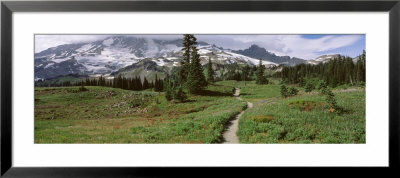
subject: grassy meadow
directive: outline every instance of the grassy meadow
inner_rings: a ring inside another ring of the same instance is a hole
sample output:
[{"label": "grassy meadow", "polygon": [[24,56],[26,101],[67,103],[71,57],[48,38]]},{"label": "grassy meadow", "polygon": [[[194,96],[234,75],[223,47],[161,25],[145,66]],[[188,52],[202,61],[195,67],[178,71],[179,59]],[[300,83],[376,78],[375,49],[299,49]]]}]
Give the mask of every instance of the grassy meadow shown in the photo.
[{"label": "grassy meadow", "polygon": [[286,98],[282,98],[279,93],[279,88],[278,81],[272,79],[272,84],[266,85],[257,85],[253,82],[233,81],[227,81],[221,82],[225,85],[233,86],[241,88],[241,98],[254,104],[254,107],[246,110],[239,120],[239,130],[237,134],[241,143],[365,143],[366,128],[365,111],[365,89],[358,87],[340,87],[333,89],[337,103],[340,107],[345,108],[344,112],[339,114],[334,112],[330,112],[324,97],[319,91],[313,91],[307,94],[302,87],[292,85],[300,90],[298,95]]},{"label": "grassy meadow", "polygon": [[[330,112],[324,96],[315,90],[307,94],[304,89],[295,85],[290,86],[299,89],[299,93],[295,96],[284,98],[280,96],[280,86],[278,80],[270,79],[270,85],[259,85],[249,81],[221,81],[209,86],[203,95],[190,95],[187,102],[169,102],[165,99],[164,92],[154,92],[150,90],[140,91],[134,91],[103,87],[92,87],[86,86],[87,91],[80,91],[79,87],[35,88],[35,143],[221,143],[225,125],[240,112],[246,110],[239,120],[239,129],[237,134],[241,143],[365,143],[366,130],[365,109],[365,88],[344,86],[333,89],[338,106],[345,108],[343,113]],[[235,88],[240,88],[240,97],[244,100],[239,100],[232,96]],[[248,101],[253,103],[254,107],[246,109]]]},{"label": "grassy meadow", "polygon": [[35,88],[35,143],[217,143],[221,142],[221,134],[227,121],[243,110],[246,106],[246,102],[232,98],[233,88],[219,85],[212,85],[207,88],[206,94],[201,96],[195,95],[189,97],[189,101],[184,103],[167,102],[162,92],[143,91],[139,92],[105,87],[86,87],[88,91],[80,91],[79,87]]}]

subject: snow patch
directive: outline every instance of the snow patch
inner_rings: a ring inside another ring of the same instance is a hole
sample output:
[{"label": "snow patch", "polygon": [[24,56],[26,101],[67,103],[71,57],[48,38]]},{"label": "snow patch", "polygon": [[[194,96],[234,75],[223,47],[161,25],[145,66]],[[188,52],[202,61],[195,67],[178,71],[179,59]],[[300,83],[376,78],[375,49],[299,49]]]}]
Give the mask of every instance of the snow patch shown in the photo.
[{"label": "snow patch", "polygon": [[112,38],[108,38],[110,39],[104,40],[102,44],[106,46],[111,46],[112,43],[113,45],[114,40]]},{"label": "snow patch", "polygon": [[158,66],[164,66],[165,64],[164,59],[160,59],[162,58],[158,59],[154,59],[151,61],[155,62]]},{"label": "snow patch", "polygon": [[79,52],[85,52],[92,48],[94,46],[91,44],[87,44],[85,45],[84,45],[80,48],[75,51]]},{"label": "snow patch", "polygon": [[172,60],[177,60],[179,58],[175,57],[168,57],[165,59]]},{"label": "snow patch", "polygon": [[54,63],[49,63],[43,68],[48,68],[54,65]]},{"label": "snow patch", "polygon": [[198,52],[198,54],[202,55],[207,54],[213,52],[207,49],[199,49]]},{"label": "snow patch", "polygon": [[[224,52],[228,54],[226,55],[221,55],[223,56],[227,56],[232,58],[236,58],[244,61],[249,62],[254,65],[258,65],[259,63],[259,59],[256,59],[249,57],[239,54],[231,52]],[[275,65],[277,66],[277,64],[269,61],[262,60],[262,64],[265,65],[270,65],[268,64]]]},{"label": "snow patch", "polygon": [[68,57],[69,58],[61,58],[53,59],[52,61],[56,63],[59,63],[72,59]]}]

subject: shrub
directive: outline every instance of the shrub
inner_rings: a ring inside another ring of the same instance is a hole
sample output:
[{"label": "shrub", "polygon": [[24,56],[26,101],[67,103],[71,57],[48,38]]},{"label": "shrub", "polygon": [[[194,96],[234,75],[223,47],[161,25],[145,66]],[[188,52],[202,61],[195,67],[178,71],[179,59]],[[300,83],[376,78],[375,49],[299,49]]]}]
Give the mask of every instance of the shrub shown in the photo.
[{"label": "shrub", "polygon": [[289,93],[290,96],[294,96],[297,95],[299,90],[293,87],[291,87]]},{"label": "shrub", "polygon": [[314,85],[310,82],[307,82],[305,86],[305,92],[310,92],[314,89],[315,89]]},{"label": "shrub", "polygon": [[174,94],[174,99],[179,100],[181,102],[185,102],[187,100],[187,96],[186,94],[182,89],[182,87],[179,87],[178,91]]},{"label": "shrub", "polygon": [[85,85],[82,84],[79,89],[80,92],[85,91],[89,90],[83,86]]},{"label": "shrub", "polygon": [[144,105],[144,101],[143,100],[138,98],[133,98],[135,99],[131,100],[129,104],[131,108],[134,108],[142,105],[143,103]]},{"label": "shrub", "polygon": [[289,94],[286,86],[285,85],[281,85],[281,86],[280,90],[281,96],[285,98],[289,96]]},{"label": "shrub", "polygon": [[280,89],[281,96],[285,98],[290,96],[294,96],[298,94],[298,89],[297,89],[293,87],[292,87],[288,89],[285,85],[281,85],[281,91]]},{"label": "shrub", "polygon": [[318,84],[317,89],[322,91],[323,89],[327,88],[327,84],[326,83],[324,80],[320,80]]},{"label": "shrub", "polygon": [[250,117],[250,119],[256,122],[261,122],[266,123],[274,120],[276,118],[272,115],[266,115],[260,114],[258,115],[257,115]]},{"label": "shrub", "polygon": [[361,87],[365,87],[365,83],[366,82],[362,81],[357,84]]},{"label": "shrub", "polygon": [[343,108],[342,108],[338,106],[335,98],[335,94],[329,89],[328,88],[324,88],[322,91],[322,95],[323,94],[326,96],[325,101],[327,102],[328,106],[330,112],[335,112],[340,114],[341,113],[344,111]]},{"label": "shrub", "polygon": [[306,86],[305,85],[305,80],[302,78],[300,78],[299,82],[299,86],[302,87]]},{"label": "shrub", "polygon": [[166,97],[167,101],[171,101],[173,98],[173,92],[172,94],[173,91],[169,85],[166,89],[165,95],[165,99]]},{"label": "shrub", "polygon": [[324,105],[322,102],[310,101],[298,100],[300,101],[293,101],[288,104],[289,106],[300,109],[302,111],[309,111],[313,110],[317,108],[321,108],[325,106]]}]

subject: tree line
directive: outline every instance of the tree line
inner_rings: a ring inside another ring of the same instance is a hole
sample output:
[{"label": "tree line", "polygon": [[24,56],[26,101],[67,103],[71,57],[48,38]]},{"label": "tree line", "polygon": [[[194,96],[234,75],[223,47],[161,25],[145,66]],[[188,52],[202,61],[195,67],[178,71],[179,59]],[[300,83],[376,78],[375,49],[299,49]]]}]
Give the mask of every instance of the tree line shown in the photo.
[{"label": "tree line", "polygon": [[248,64],[240,66],[236,63],[223,65],[222,67],[222,71],[216,80],[220,81],[223,80],[227,80],[246,81],[256,81],[257,84],[267,84],[270,82],[267,78],[268,75],[265,74],[266,70],[266,67],[262,64],[262,60],[260,59],[259,58],[259,63],[258,65],[250,66]]},{"label": "tree line", "polygon": [[281,78],[283,82],[293,84],[300,84],[300,86],[305,85],[306,81],[310,79],[317,78],[326,82],[328,86],[334,87],[345,84],[349,84],[353,85],[358,84],[365,84],[366,78],[366,63],[365,58],[366,54],[364,49],[362,56],[361,54],[355,63],[351,57],[343,56],[339,56],[325,63],[320,63],[317,65],[305,64],[301,64],[294,66],[284,66],[280,72],[276,72],[273,76],[276,77]]},{"label": "tree line", "polygon": [[162,79],[158,78],[156,74],[156,76],[154,81],[149,82],[145,76],[143,79],[143,83],[141,79],[141,78],[137,76],[132,78],[129,78],[119,75],[111,79],[107,80],[105,77],[101,76],[97,78],[87,78],[79,82],[75,82],[75,86],[102,86],[107,87],[118,88],[128,90],[138,91],[147,89],[154,88],[155,91],[162,91],[163,89],[163,83]]},{"label": "tree line", "polygon": [[118,88],[128,90],[138,91],[153,88],[155,92],[160,92],[164,90],[164,82],[161,78],[157,78],[157,73],[154,81],[148,81],[145,76],[142,81],[140,77],[137,76],[132,78],[124,77],[120,75],[117,76],[112,79],[107,79],[103,76],[96,78],[95,77],[91,78],[90,77],[83,79],[80,81],[73,82],[69,81],[61,82],[60,81],[56,82],[52,82],[44,80],[39,80],[35,82],[35,87],[58,87],[81,86],[102,86],[107,87]]}]

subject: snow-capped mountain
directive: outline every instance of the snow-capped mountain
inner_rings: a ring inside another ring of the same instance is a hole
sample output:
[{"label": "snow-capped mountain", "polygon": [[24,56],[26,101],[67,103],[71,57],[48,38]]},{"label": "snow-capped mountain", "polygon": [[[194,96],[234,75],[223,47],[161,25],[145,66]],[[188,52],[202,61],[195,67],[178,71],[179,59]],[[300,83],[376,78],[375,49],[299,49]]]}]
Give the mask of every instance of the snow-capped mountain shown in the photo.
[{"label": "snow-capped mountain", "polygon": [[315,59],[315,61],[322,62],[324,63],[329,61],[335,58],[337,58],[341,55],[339,54],[332,54],[330,55],[325,55],[319,56],[319,57]]},{"label": "snow-capped mountain", "polygon": [[[320,56],[315,59],[311,59],[306,61],[305,63],[308,64],[319,65],[317,64],[324,63],[329,62],[329,61],[339,57],[341,55],[339,54],[331,54],[327,55],[324,55]],[[352,59],[355,64],[358,60],[359,60],[360,56],[357,56]]]},{"label": "snow-capped mountain", "polygon": [[330,61],[331,60],[340,56],[339,54],[332,54],[328,55],[323,55],[318,57],[314,59],[307,60],[306,64],[311,64],[316,65],[320,63],[325,63]]},{"label": "snow-capped mountain", "polygon": [[[69,74],[94,75],[104,75],[112,73],[129,66],[137,63],[143,60],[154,62],[157,66],[174,67],[179,66],[182,58],[182,39],[170,40],[165,40],[149,39],[131,36],[120,36],[112,36],[105,39],[87,43],[69,44],[62,45],[50,48],[35,54],[35,80],[42,79],[46,79]],[[258,65],[259,60],[245,55],[239,54],[234,51],[199,41],[198,44],[198,51],[202,64],[207,63],[209,59],[218,64],[229,64],[233,63],[254,65]],[[278,64],[263,59],[262,63],[267,66],[276,65]]]},{"label": "snow-capped mountain", "polygon": [[238,50],[232,51],[232,52],[254,58],[263,60],[270,61],[277,64],[283,64],[292,66],[306,62],[304,59],[296,58],[297,57],[283,56],[278,56],[268,51],[264,48],[260,47],[257,45],[252,45],[247,49],[242,50]]},{"label": "snow-capped mountain", "polygon": [[106,74],[140,61],[145,58],[166,57],[170,56],[175,53],[179,53],[181,49],[181,40],[166,41],[160,40],[155,40],[140,38],[129,36],[113,36],[106,39],[88,43],[70,44],[66,44],[51,48],[35,54],[35,78],[49,78],[73,73],[88,74]]}]

